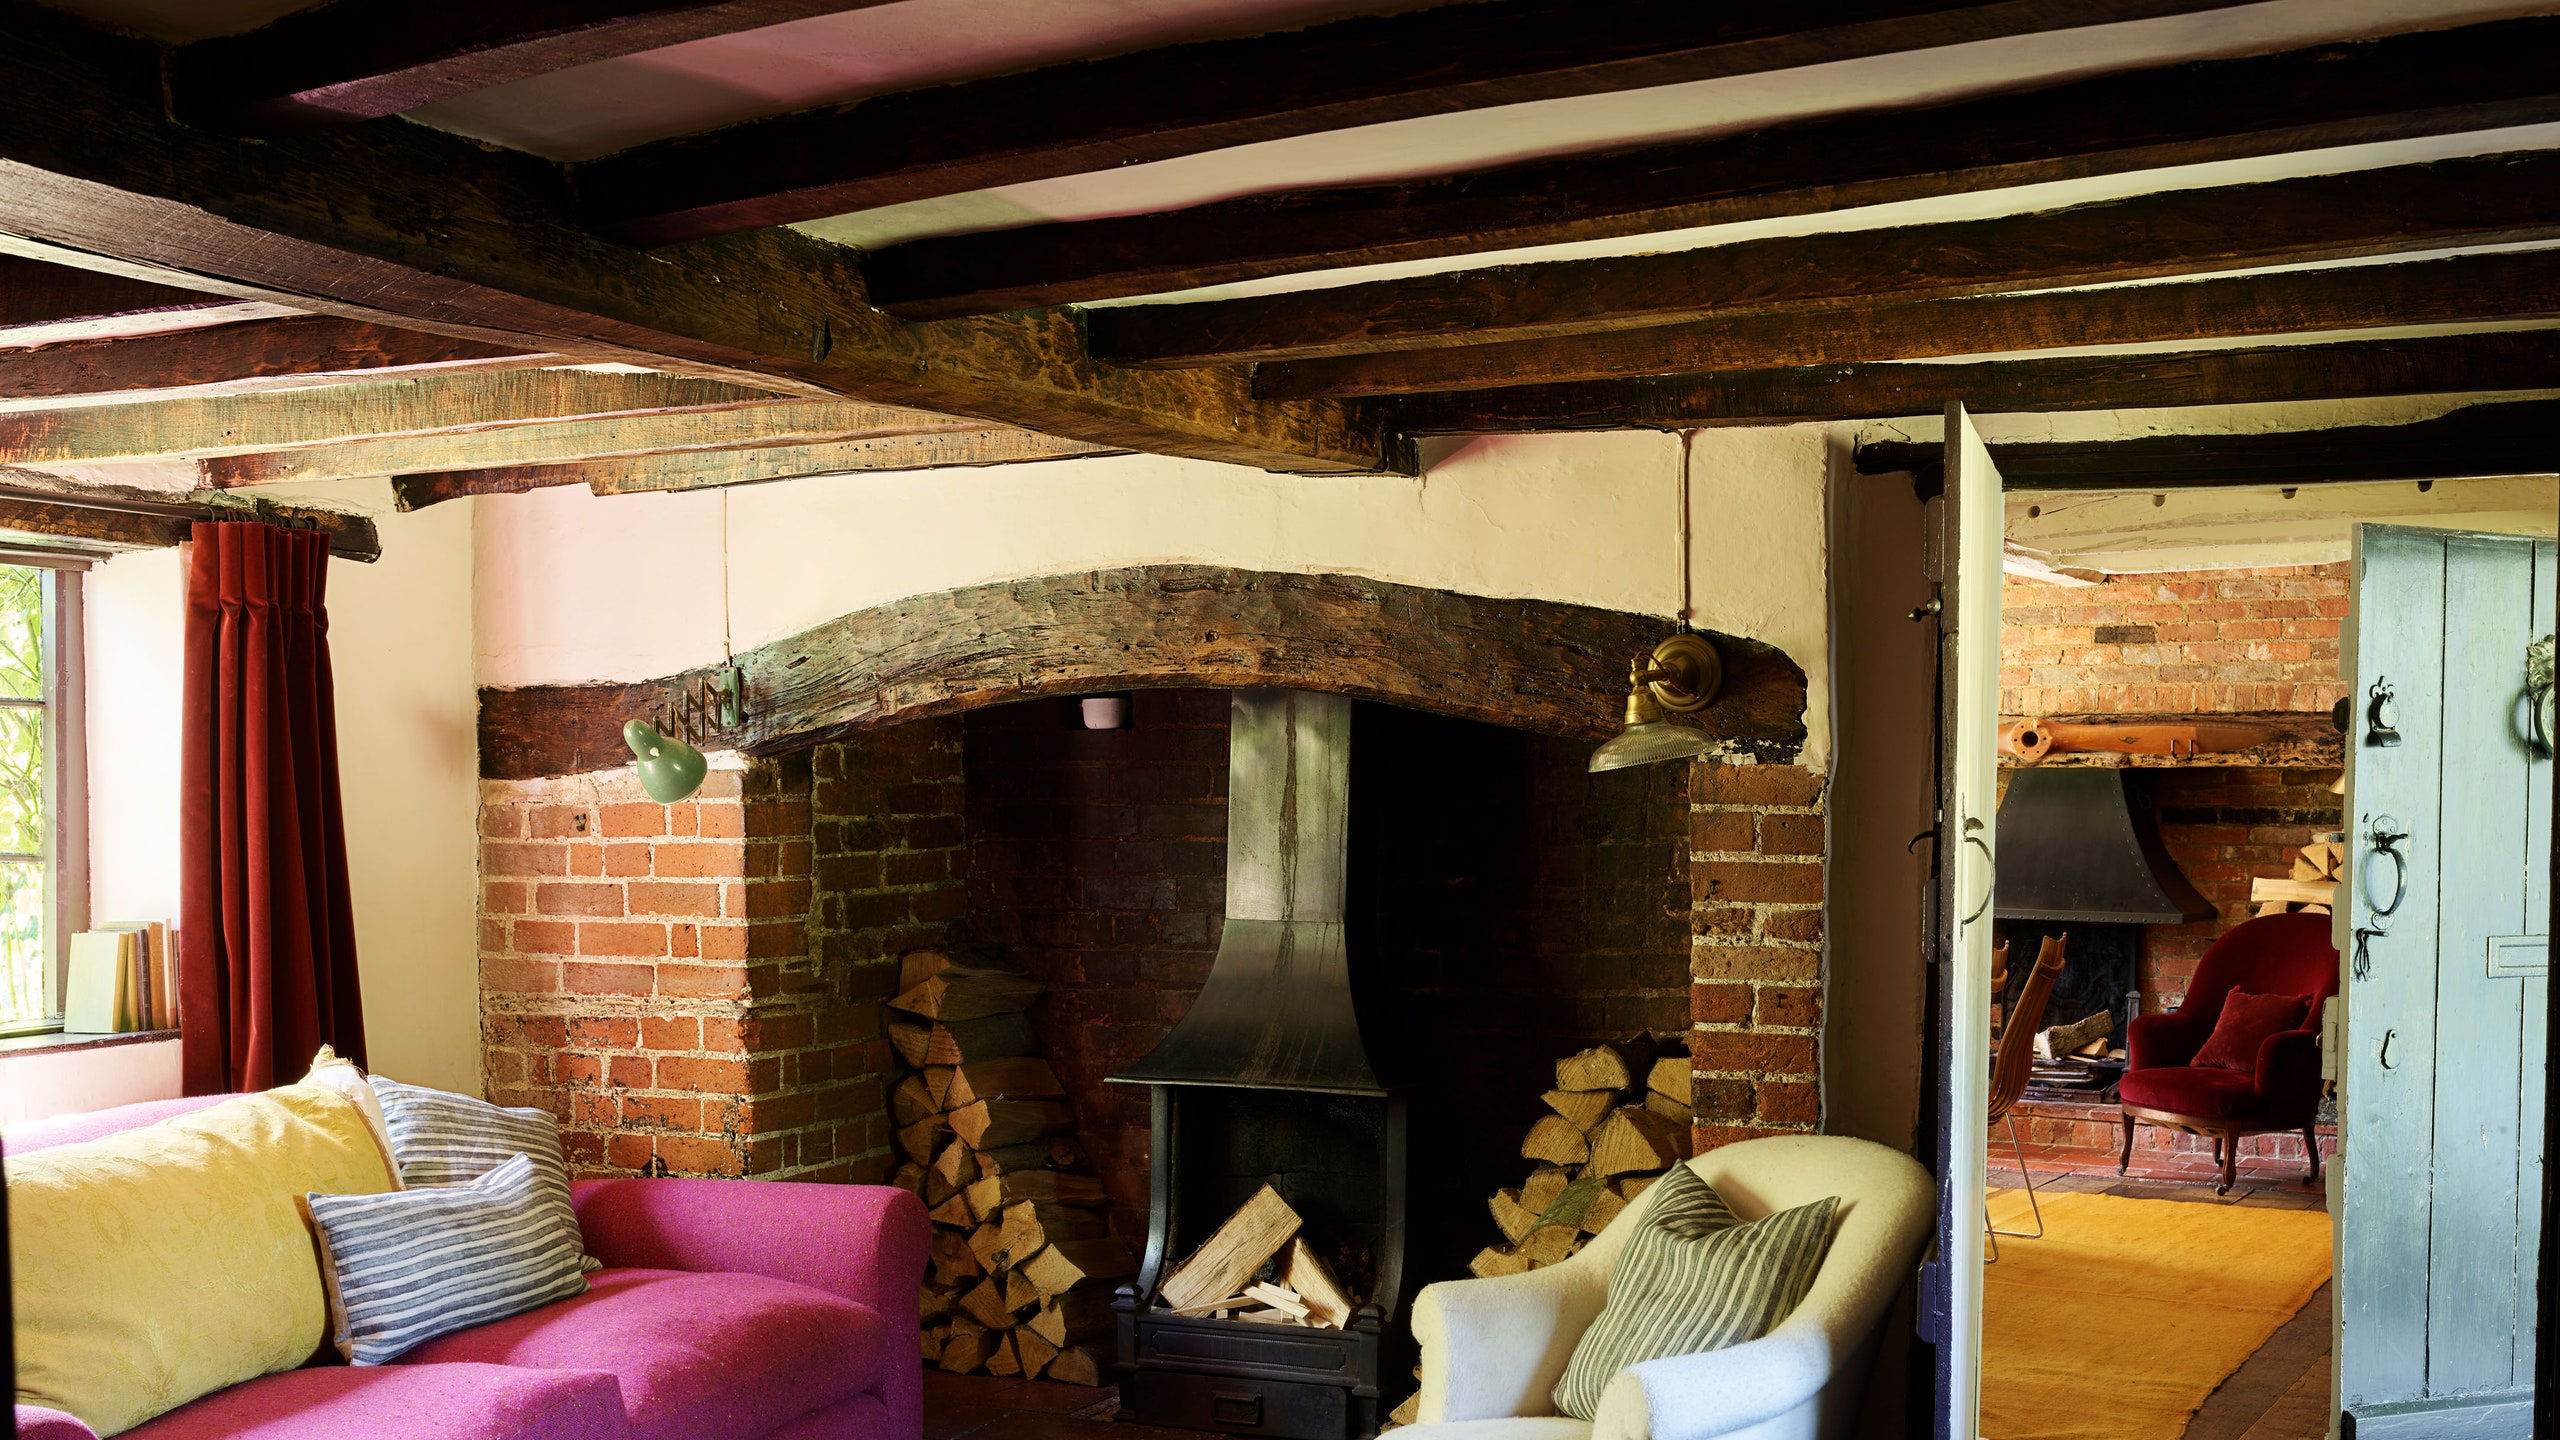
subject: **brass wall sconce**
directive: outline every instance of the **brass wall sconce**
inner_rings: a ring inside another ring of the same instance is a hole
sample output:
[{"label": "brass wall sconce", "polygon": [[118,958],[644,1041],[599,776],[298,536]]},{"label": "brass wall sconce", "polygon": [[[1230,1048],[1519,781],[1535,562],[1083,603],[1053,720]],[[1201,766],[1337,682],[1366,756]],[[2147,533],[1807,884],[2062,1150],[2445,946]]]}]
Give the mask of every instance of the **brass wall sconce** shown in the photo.
[{"label": "brass wall sconce", "polygon": [[1723,670],[1720,655],[1706,637],[1684,631],[1660,642],[1649,655],[1631,660],[1624,732],[1602,745],[1591,757],[1588,768],[1593,773],[1700,755],[1712,748],[1712,738],[1694,726],[1681,724],[1672,717],[1696,714],[1712,703],[1721,689]]}]

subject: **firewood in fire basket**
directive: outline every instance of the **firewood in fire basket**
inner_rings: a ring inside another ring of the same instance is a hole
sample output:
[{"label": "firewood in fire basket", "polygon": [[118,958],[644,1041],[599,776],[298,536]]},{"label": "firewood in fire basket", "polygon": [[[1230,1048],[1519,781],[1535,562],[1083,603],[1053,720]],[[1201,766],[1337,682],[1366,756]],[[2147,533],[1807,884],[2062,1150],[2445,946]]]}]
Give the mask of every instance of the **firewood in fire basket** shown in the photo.
[{"label": "firewood in fire basket", "polygon": [[1158,1296],[1164,1305],[1177,1309],[1234,1294],[1265,1262],[1298,1233],[1303,1221],[1271,1185],[1265,1185],[1230,1217],[1162,1284]]},{"label": "firewood in fire basket", "polygon": [[1316,1322],[1335,1329],[1346,1329],[1353,1310],[1353,1302],[1304,1236],[1292,1239],[1279,1270],[1279,1283],[1299,1296]]},{"label": "firewood in fire basket", "polygon": [[1521,1145],[1524,1158],[1547,1161],[1558,1165],[1576,1165],[1586,1161],[1590,1152],[1590,1143],[1580,1128],[1560,1115],[1551,1114],[1538,1118]]}]

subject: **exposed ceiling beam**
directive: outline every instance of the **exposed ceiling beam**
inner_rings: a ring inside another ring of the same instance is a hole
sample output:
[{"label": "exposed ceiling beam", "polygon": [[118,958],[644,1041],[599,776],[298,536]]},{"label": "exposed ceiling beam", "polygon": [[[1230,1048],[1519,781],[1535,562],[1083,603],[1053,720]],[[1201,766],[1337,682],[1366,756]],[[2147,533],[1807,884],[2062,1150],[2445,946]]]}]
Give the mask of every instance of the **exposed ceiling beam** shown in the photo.
[{"label": "exposed ceiling beam", "polygon": [[0,238],[0,250],[105,266],[138,266],[237,298],[291,300],[306,308],[479,340],[783,390],[934,410],[1110,446],[1291,471],[1409,470],[1412,456],[1369,406],[1257,404],[1243,375],[1159,376],[1100,366],[1083,357],[1074,317],[1063,313],[910,327],[867,306],[855,251],[786,230],[743,235],[652,256],[600,241],[569,218],[553,167],[414,125],[371,125],[238,142],[168,121],[161,108],[156,51],[17,0],[0,0]]},{"label": "exposed ceiling beam", "polygon": [[[74,408],[0,412],[0,455],[20,464],[84,463],[154,457],[193,457],[337,443],[363,439],[467,432],[576,418],[596,419],[790,403],[772,394],[715,381],[651,374],[603,373],[554,369],[419,377],[247,396],[194,397]],[[918,425],[936,422],[924,412],[910,412]]]},{"label": "exposed ceiling beam", "polygon": [[176,493],[74,481],[43,472],[0,466],[0,530],[95,542],[118,547],[161,548],[188,541],[193,524],[202,521],[263,520],[293,528],[316,529],[329,534],[332,555],[368,563],[381,557],[381,546],[375,524],[366,516],[322,508],[257,501],[200,492]]},{"label": "exposed ceiling beam", "polygon": [[89,396],[181,390],[204,394],[245,394],[263,390],[291,389],[396,371],[517,369],[565,363],[558,355],[323,315],[303,315],[136,337],[73,341],[24,350],[0,351],[0,402],[22,402],[19,408],[75,406]]},{"label": "exposed ceiling beam", "polygon": [[2155,344],[2340,332],[2390,326],[2480,324],[2560,318],[2560,252],[2540,251],[2027,294],[1861,305],[1503,343],[1342,356],[1257,366],[1256,391],[1275,397],[1415,393],[1656,375],[1790,368],[2126,344]]},{"label": "exposed ceiling beam", "polygon": [[1940,415],[1948,399],[1962,400],[1975,414],[2229,405],[2526,390],[2560,390],[2560,328],[2314,345],[1956,363],[1859,364],[1532,386],[1411,398],[1394,411],[1402,427],[1419,434],[1642,428],[1664,429]]},{"label": "exposed ceiling beam", "polygon": [[[1990,452],[2007,488],[2013,490],[2163,490],[2224,485],[2278,485],[2548,474],[2560,471],[2560,399],[2479,404],[2416,423],[2246,434],[2188,434],[2113,441],[1993,444]],[[1940,463],[1944,448],[1936,443],[1880,442],[1857,446],[1854,461],[1861,474],[1917,471]]]},{"label": "exposed ceiling beam", "polygon": [[2560,18],[2535,18],[2157,68],[1932,107],[1821,118],[1691,142],[1528,163],[1449,177],[1249,196],[1173,212],[1048,224],[910,242],[875,252],[866,265],[876,303],[911,320],[1163,293],[1287,274],[1618,237],[2100,175],[2560,119],[2560,75],[2543,58],[2560,50]]},{"label": "exposed ceiling beam", "polygon": [[927,429],[986,429],[976,422],[857,402],[797,402],[599,419],[574,419],[456,433],[373,439],[209,457],[198,462],[206,484],[223,487],[395,475],[425,471],[562,463],[605,456],[702,454],[746,446],[804,444]]},{"label": "exposed ceiling beam", "polygon": [[672,492],[834,474],[987,466],[1115,453],[1100,447],[1007,429],[977,429],[867,438],[830,443],[627,457],[562,464],[405,474],[392,479],[400,509],[411,510],[466,495],[516,493],[559,486],[584,485],[597,495]]},{"label": "exposed ceiling beam", "polygon": [[280,308],[19,257],[0,255],[0,348],[48,345],[64,341],[170,331],[289,313]]},{"label": "exposed ceiling beam", "polygon": [[862,9],[885,0],[522,0],[509,4],[418,4],[411,0],[340,0],[285,15],[255,32],[198,41],[177,51],[170,62],[172,99],[180,115],[203,123],[283,125],[336,124],[385,116],[463,93],[601,60],[826,13]]},{"label": "exposed ceiling beam", "polygon": [[1222,301],[1097,309],[1087,316],[1091,352],[1114,363],[1175,366],[1250,363],[1457,343],[1481,344],[1831,306],[1951,298],[2560,237],[2560,151],[2524,153],[2157,194],[1994,219],[1785,237],[1657,254],[1500,267]]},{"label": "exposed ceiling beam", "polygon": [[908,91],[638,147],[574,169],[590,218],[626,240],[662,243],[1312,133],[1465,110],[1778,70],[1896,51],[2223,7],[2211,0],[1825,0],[1751,8],[1668,0],[1478,0],[1399,15],[1349,20],[1268,36],[1180,45],[998,78]]}]

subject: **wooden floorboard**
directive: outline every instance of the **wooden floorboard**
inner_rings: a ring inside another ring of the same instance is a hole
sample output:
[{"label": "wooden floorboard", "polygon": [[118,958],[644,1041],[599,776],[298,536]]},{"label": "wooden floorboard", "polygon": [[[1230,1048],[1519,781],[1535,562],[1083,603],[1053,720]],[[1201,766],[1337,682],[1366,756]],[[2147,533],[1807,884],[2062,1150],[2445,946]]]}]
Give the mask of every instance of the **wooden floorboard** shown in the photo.
[{"label": "wooden floorboard", "polygon": [[2310,1436],[2325,1435],[2330,1363],[2331,1287],[2324,1283],[2298,1313],[2211,1395],[2190,1423],[2184,1440],[2241,1440],[2254,1435],[2260,1440],[2289,1439],[2304,1432],[2285,1428],[2265,1429],[2291,1401],[2289,1413],[2303,1409],[2300,1400],[2307,1392],[2315,1417]]}]

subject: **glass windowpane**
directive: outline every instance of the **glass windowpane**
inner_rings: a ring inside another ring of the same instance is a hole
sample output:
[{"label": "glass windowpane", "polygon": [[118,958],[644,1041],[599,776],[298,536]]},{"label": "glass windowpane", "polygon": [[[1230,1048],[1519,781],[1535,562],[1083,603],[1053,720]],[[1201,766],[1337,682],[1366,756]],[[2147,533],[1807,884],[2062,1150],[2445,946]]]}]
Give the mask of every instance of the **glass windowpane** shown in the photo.
[{"label": "glass windowpane", "polygon": [[45,941],[44,908],[46,868],[40,861],[0,861],[0,1025],[43,1020],[55,1011],[51,983],[51,957]]},{"label": "glass windowpane", "polygon": [[43,699],[43,571],[32,567],[0,566],[0,698]]}]

